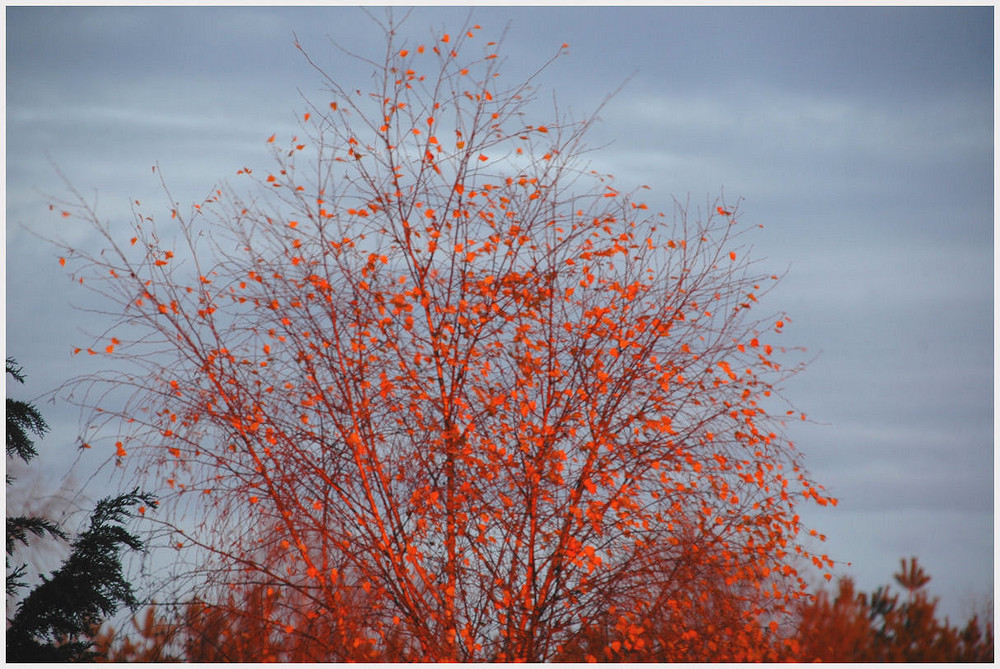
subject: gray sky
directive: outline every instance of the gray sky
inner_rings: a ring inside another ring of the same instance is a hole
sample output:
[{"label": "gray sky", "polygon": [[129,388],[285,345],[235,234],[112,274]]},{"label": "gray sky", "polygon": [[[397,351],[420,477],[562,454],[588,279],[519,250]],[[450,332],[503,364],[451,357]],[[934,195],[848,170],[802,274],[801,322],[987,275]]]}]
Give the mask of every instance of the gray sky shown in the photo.
[{"label": "gray sky", "polygon": [[[993,593],[993,512],[993,8],[713,8],[481,7],[472,16],[488,37],[508,28],[504,77],[516,82],[568,41],[571,50],[540,81],[564,107],[582,116],[635,73],[603,111],[592,138],[595,168],[616,175],[621,186],[652,185],[650,206],[669,212],[672,195],[700,204],[724,191],[730,201],[742,196],[742,221],[765,229],[754,236],[755,254],[785,278],[763,307],[791,314],[783,341],[819,355],[805,374],[788,382],[786,395],[814,421],[788,426],[814,477],[841,501],[835,509],[802,508],[805,521],[829,535],[826,550],[865,590],[889,582],[902,557],[917,556],[932,576],[931,587],[952,619],[966,616],[970,597]],[[70,354],[72,346],[88,346],[88,314],[72,308],[91,300],[70,285],[53,249],[31,233],[93,245],[94,237],[48,213],[46,194],[65,194],[45,155],[83,192],[98,197],[100,215],[109,220],[128,220],[130,199],[162,200],[152,164],[159,163],[177,201],[194,203],[243,166],[269,167],[265,138],[294,134],[305,96],[323,102],[320,80],[293,47],[292,32],[332,76],[364,86],[367,75],[330,45],[329,35],[349,49],[380,56],[380,32],[357,8],[90,8],[6,7],[6,352],[24,365],[29,385],[11,389],[20,399],[38,397],[95,364]],[[54,431],[41,445],[51,486],[66,474],[76,454],[77,412],[61,401],[40,406]],[[401,30],[415,41],[465,20],[467,8],[417,8]],[[76,466],[77,478],[99,466],[104,455],[89,453]]]}]

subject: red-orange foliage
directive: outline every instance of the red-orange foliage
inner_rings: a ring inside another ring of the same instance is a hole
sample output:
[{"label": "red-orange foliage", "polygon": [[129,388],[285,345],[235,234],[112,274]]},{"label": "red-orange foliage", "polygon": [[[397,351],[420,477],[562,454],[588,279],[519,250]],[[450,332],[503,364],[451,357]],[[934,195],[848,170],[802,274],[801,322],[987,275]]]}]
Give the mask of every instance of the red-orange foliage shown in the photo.
[{"label": "red-orange foliage", "polygon": [[798,609],[795,639],[799,649],[797,658],[804,661],[847,662],[994,662],[992,615],[982,621],[974,614],[964,628],[954,627],[947,620],[939,621],[936,615],[937,602],[923,588],[931,580],[917,564],[916,558],[911,558],[909,565],[902,559],[900,572],[894,575],[897,584],[907,591],[907,596],[901,600],[899,594],[889,594],[889,587],[880,587],[870,594],[857,593],[851,578],[839,580],[836,596],[822,590],[813,601],[803,601]]},{"label": "red-orange foliage", "polygon": [[[829,501],[804,473],[776,415],[776,385],[789,374],[766,339],[785,324],[778,317],[750,320],[750,310],[776,277],[756,270],[741,243],[735,203],[713,203],[697,222],[679,202],[667,218],[582,163],[583,137],[593,119],[528,124],[533,81],[505,88],[492,41],[468,61],[458,55],[481,42],[477,25],[421,45],[399,44],[388,25],[386,58],[367,93],[324,75],[332,97],[303,114],[302,138],[271,141],[277,166],[259,177],[248,167],[238,171],[259,188],[251,197],[223,185],[188,215],[174,208],[165,226],[141,214],[122,236],[102,226],[82,201],[73,211],[97,224],[108,240],[105,255],[65,254],[76,262],[85,259],[123,311],[113,355],[130,359],[143,371],[107,380],[137,388],[126,408],[100,407],[115,424],[118,457],[166,490],[165,509],[174,501],[176,546],[195,551],[221,610],[261,599],[259,614],[244,621],[248,642],[286,638],[282,657],[322,660],[544,660],[593,655],[593,659],[753,659],[765,656],[772,621],[806,588],[796,568],[804,555],[822,567],[833,562],[802,549],[797,503]],[[167,229],[179,240],[166,249]]]}]

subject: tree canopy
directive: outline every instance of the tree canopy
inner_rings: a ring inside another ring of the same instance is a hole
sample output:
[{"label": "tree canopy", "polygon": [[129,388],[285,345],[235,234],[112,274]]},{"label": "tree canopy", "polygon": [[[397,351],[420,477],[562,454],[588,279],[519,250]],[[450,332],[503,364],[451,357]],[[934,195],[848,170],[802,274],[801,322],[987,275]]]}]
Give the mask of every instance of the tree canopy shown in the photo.
[{"label": "tree canopy", "polygon": [[585,137],[597,114],[577,121],[556,113],[536,121],[535,75],[511,86],[501,75],[500,45],[474,25],[403,44],[390,21],[382,59],[367,58],[374,77],[363,84],[341,81],[306,56],[328,87],[327,99],[307,103],[300,137],[267,139],[276,162],[270,170],[238,169],[248,192],[221,183],[206,201],[155,215],[138,209],[128,232],[104,224],[82,197],[52,209],[91,222],[107,242],[100,254],[67,248],[61,262],[104,297],[121,319],[103,340],[76,350],[113,359],[119,371],[83,381],[135,391],[124,405],[91,405],[117,460],[162,493],[176,548],[200,579],[197,610],[222,615],[225,659],[252,659],[265,646],[276,659],[468,661],[771,659],[782,649],[778,625],[808,589],[803,570],[832,568],[831,557],[811,552],[797,508],[802,503],[836,504],[809,476],[782,430],[783,420],[805,418],[780,398],[781,383],[799,367],[775,341],[788,319],[782,312],[751,317],[777,276],[757,268],[734,202],[717,199],[698,212],[676,200],[670,215],[651,210],[640,188],[628,190],[587,166]]},{"label": "tree canopy", "polygon": [[891,586],[881,587],[869,594],[857,592],[851,578],[840,579],[835,596],[821,590],[814,601],[802,604],[795,635],[801,651],[799,657],[802,661],[849,662],[994,662],[993,620],[980,620],[979,615],[973,615],[963,628],[951,625],[948,620],[939,620],[936,613],[937,600],[930,597],[926,590],[930,578],[917,563],[917,558],[901,561],[901,570],[893,576],[897,585],[904,589],[905,597],[890,591]]}]

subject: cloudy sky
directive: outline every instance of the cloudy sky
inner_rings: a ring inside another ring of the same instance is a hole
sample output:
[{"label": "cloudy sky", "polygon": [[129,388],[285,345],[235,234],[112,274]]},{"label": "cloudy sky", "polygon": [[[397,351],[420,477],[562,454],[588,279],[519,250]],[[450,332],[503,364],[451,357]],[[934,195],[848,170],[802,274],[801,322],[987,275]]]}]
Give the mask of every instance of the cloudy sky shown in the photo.
[{"label": "cloudy sky", "polygon": [[[786,393],[812,420],[788,428],[815,478],[841,501],[836,509],[805,509],[804,520],[828,534],[827,550],[865,590],[888,582],[903,556],[917,555],[933,578],[931,587],[954,620],[993,588],[993,224],[993,8],[871,8],[479,7],[472,15],[488,37],[508,30],[504,49],[510,81],[526,75],[567,41],[571,49],[539,83],[566,108],[583,115],[628,79],[604,110],[592,137],[595,168],[615,174],[622,186],[652,185],[650,205],[669,212],[672,195],[700,204],[724,191],[728,200],[742,199],[742,222],[765,227],[755,238],[755,252],[775,272],[788,274],[764,305],[792,316],[783,338],[818,356]],[[381,57],[380,31],[358,8],[86,8],[6,7],[6,352],[24,364],[30,383],[11,391],[25,400],[42,396],[93,363],[70,355],[72,346],[88,346],[88,296],[72,287],[43,237],[60,237],[85,246],[95,240],[48,212],[49,195],[65,194],[52,164],[98,205],[102,218],[123,222],[129,218],[129,198],[156,201],[161,193],[150,166],[158,162],[178,201],[194,203],[243,166],[269,167],[265,141],[273,132],[294,134],[304,97],[324,101],[321,82],[293,46],[293,31],[310,54],[340,81],[365,86],[368,75],[332,46],[331,38],[348,49]],[[57,486],[76,458],[77,411],[59,400],[40,405],[54,431],[43,443],[45,486]],[[416,42],[467,20],[467,8],[415,9],[400,31]],[[76,481],[101,463],[101,455],[89,453],[74,466]]]}]

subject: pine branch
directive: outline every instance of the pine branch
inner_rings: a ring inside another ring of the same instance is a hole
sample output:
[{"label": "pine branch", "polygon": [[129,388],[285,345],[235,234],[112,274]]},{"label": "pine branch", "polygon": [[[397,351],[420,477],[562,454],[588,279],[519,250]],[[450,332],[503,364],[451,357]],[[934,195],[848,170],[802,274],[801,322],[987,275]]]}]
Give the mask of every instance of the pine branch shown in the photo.
[{"label": "pine branch", "polygon": [[104,618],[116,614],[121,603],[133,610],[139,605],[132,587],[122,572],[121,553],[124,549],[141,550],[143,542],[120,525],[130,516],[129,507],[140,504],[155,506],[155,498],[135,488],[132,492],[101,500],[91,516],[90,527],[73,542],[71,554],[60,568],[38,586],[21,602],[7,632],[8,659],[12,661],[61,661],[90,659],[90,642],[79,640]]}]

